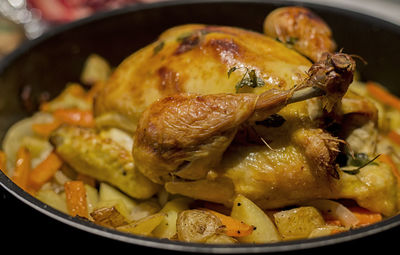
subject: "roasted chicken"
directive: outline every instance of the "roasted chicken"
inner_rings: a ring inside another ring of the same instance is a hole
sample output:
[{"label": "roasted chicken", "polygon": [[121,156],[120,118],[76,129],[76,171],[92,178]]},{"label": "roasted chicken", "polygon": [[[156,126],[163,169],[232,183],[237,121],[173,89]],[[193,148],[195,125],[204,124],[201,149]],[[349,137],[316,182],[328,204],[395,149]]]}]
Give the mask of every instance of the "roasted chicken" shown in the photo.
[{"label": "roasted chicken", "polygon": [[[367,100],[347,90],[353,79],[356,64],[350,55],[332,52],[336,46],[328,26],[319,18],[306,9],[297,7],[277,9],[266,18],[264,26],[266,35],[238,28],[195,24],[174,27],[164,32],[157,41],[134,53],[123,61],[100,90],[94,102],[96,120],[99,125],[113,126],[126,130],[134,136],[133,159],[136,170],[152,181],[152,185],[163,185],[168,192],[232,206],[234,195],[243,194],[264,209],[276,208],[293,205],[320,198],[348,198],[356,200],[363,207],[389,215],[395,214],[397,207],[396,182],[388,167],[367,166],[361,177],[347,174],[339,169],[338,155],[343,153],[354,154],[359,147],[350,146],[348,138],[369,123],[376,129],[377,109]],[[54,137],[54,143],[62,155],[62,145],[69,140],[61,139],[63,130]],[[117,180],[113,183],[118,187],[125,187]],[[145,194],[150,196],[156,192],[155,188]],[[339,126],[339,130],[331,131],[334,125]],[[378,184],[369,185],[372,179]]]}]

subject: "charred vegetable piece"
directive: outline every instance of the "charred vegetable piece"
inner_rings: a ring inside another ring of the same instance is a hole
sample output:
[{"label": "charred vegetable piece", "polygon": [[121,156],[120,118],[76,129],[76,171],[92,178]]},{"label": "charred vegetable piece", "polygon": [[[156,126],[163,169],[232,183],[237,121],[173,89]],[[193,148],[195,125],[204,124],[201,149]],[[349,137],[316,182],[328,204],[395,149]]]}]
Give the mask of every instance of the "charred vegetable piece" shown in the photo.
[{"label": "charred vegetable piece", "polygon": [[114,228],[129,224],[128,223],[125,217],[113,206],[111,207],[104,207],[94,210],[90,215],[93,219],[95,223],[106,227]]},{"label": "charred vegetable piece", "polygon": [[117,187],[122,191],[135,198],[144,199],[148,198],[155,194],[160,187],[150,181],[134,168],[134,163],[130,152],[109,139],[103,139],[92,129],[87,129],[74,126],[65,125],[53,132],[50,138],[51,143],[55,146],[58,154],[70,165],[78,172],[91,176],[101,181],[106,181]]}]

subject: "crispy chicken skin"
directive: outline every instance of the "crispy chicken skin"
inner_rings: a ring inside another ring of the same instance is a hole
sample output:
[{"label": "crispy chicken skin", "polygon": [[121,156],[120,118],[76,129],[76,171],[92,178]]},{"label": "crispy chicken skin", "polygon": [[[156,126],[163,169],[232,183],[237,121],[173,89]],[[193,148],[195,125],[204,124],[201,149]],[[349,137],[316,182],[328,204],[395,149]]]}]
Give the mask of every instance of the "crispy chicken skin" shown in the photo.
[{"label": "crispy chicken skin", "polygon": [[266,18],[264,22],[264,33],[267,35],[277,39],[314,61],[318,61],[324,52],[332,52],[336,49],[336,44],[333,39],[331,30],[327,24],[319,17],[309,9],[302,7],[282,7],[284,8],[279,8],[270,13]]}]

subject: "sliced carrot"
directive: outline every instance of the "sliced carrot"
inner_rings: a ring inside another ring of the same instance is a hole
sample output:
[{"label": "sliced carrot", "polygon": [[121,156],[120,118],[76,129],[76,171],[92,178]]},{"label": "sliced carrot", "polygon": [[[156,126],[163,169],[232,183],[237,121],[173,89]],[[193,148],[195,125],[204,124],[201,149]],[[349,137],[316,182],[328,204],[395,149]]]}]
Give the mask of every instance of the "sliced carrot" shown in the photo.
[{"label": "sliced carrot", "polygon": [[389,155],[385,154],[381,154],[378,158],[377,160],[384,163],[388,164],[391,168],[392,172],[396,178],[397,180],[397,184],[400,185],[400,173],[398,168],[397,167],[397,166]]},{"label": "sliced carrot", "polygon": [[6,156],[5,152],[0,150],[0,171],[2,171],[5,175],[9,176],[8,175],[6,167]]},{"label": "sliced carrot", "polygon": [[378,100],[383,103],[399,110],[400,110],[400,99],[397,97],[393,95],[381,86],[379,84],[372,82],[367,82],[366,86],[367,90],[370,95]]},{"label": "sliced carrot", "polygon": [[30,172],[29,177],[29,185],[34,191],[38,191],[41,187],[44,184],[49,181],[60,168],[61,167],[63,162],[62,161],[53,151],[49,156]]},{"label": "sliced carrot", "polygon": [[250,235],[253,231],[254,227],[236,219],[230,216],[225,215],[209,209],[203,209],[210,212],[220,219],[222,223],[225,227],[225,234],[229,236],[237,237],[241,237]]},{"label": "sliced carrot", "polygon": [[25,190],[27,190],[29,175],[31,171],[31,157],[30,153],[27,148],[24,147],[20,147],[17,153],[17,156],[15,168],[12,178],[13,181],[21,188]]},{"label": "sliced carrot", "polygon": [[356,206],[354,207],[350,207],[349,210],[353,212],[353,214],[357,217],[359,221],[357,225],[358,226],[364,226],[372,224],[378,222],[382,220],[382,215],[379,213],[372,212],[366,209],[361,207]]},{"label": "sliced carrot", "polygon": [[79,216],[83,217],[88,218],[88,209],[87,205],[86,192],[84,184],[82,181],[69,181],[64,184],[65,191],[67,207],[68,211],[71,216]]},{"label": "sliced carrot", "polygon": [[394,132],[393,130],[388,133],[388,138],[395,143],[399,145],[400,145],[400,134],[395,131]]},{"label": "sliced carrot", "polygon": [[84,127],[94,127],[94,120],[93,113],[92,111],[88,111],[76,109],[57,109],[53,114],[56,120],[60,121],[67,124],[76,125]]},{"label": "sliced carrot", "polygon": [[97,186],[96,185],[96,179],[90,176],[79,173],[78,172],[77,179],[78,180],[79,180],[93,187]]},{"label": "sliced carrot", "polygon": [[42,136],[47,137],[62,124],[60,121],[56,120],[55,121],[48,123],[37,123],[32,125],[32,128],[35,133]]}]

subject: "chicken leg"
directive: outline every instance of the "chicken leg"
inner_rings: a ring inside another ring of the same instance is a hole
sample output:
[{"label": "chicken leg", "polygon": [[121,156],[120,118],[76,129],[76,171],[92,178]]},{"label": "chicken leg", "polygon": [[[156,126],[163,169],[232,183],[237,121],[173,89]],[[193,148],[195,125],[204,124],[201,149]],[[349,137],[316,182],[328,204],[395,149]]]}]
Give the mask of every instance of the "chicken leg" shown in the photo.
[{"label": "chicken leg", "polygon": [[189,180],[198,180],[204,178],[209,170],[216,166],[220,161],[222,156],[232,141],[240,125],[244,123],[262,120],[282,109],[286,105],[318,96],[324,95],[328,111],[343,96],[352,80],[355,64],[351,56],[341,53],[335,54],[326,54],[325,58],[312,66],[309,71],[309,76],[303,83],[291,90],[283,90],[271,89],[259,95],[249,93],[231,94],[216,94],[204,95],[183,93],[164,98],[154,103],[145,111],[140,119],[134,138],[133,157],[139,170],[154,182],[162,184],[175,178],[181,178]]}]

